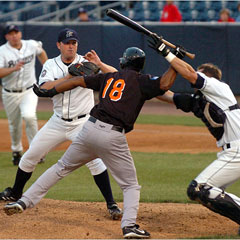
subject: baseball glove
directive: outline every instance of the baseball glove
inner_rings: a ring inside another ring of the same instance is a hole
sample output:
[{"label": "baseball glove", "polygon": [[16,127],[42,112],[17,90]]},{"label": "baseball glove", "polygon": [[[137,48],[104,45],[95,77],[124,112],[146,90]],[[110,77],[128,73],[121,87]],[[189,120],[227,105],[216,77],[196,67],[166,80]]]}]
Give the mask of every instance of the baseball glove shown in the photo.
[{"label": "baseball glove", "polygon": [[193,101],[194,97],[190,94],[184,93],[175,93],[173,97],[174,104],[175,104],[177,109],[180,109],[185,112],[189,112],[192,111],[193,107]]},{"label": "baseball glove", "polygon": [[100,69],[97,65],[91,62],[81,62],[83,63],[78,63],[71,65],[68,69],[69,74],[71,74],[73,76],[88,76],[93,75],[98,73]]}]

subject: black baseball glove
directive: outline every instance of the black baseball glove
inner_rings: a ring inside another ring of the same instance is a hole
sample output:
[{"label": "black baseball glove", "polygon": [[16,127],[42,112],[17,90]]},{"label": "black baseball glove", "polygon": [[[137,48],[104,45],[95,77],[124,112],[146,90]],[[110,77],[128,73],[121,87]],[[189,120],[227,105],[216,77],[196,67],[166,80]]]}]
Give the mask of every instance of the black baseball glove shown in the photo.
[{"label": "black baseball glove", "polygon": [[97,65],[91,62],[81,62],[83,63],[78,63],[71,65],[68,69],[69,74],[71,74],[73,76],[88,76],[93,75],[98,73],[100,69]]},{"label": "black baseball glove", "polygon": [[33,85],[33,90],[35,94],[39,97],[52,97],[58,94],[58,93],[55,88],[55,87],[51,89],[47,90],[48,89],[42,89],[36,84]]},{"label": "black baseball glove", "polygon": [[174,104],[175,104],[177,109],[180,109],[185,112],[189,112],[192,111],[194,103],[194,98],[192,94],[182,93],[175,93],[173,97]]}]

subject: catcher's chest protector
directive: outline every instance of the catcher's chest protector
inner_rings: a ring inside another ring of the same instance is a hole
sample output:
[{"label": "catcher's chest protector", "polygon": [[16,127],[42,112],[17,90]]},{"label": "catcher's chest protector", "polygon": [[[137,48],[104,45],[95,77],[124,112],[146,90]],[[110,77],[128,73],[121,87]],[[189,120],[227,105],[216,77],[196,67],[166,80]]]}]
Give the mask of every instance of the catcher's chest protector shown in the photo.
[{"label": "catcher's chest protector", "polygon": [[222,109],[212,102],[207,101],[203,94],[199,91],[197,91],[194,96],[193,112],[195,116],[196,116],[202,120],[207,127],[210,132],[217,140],[217,141],[220,140],[224,132],[224,123],[226,119],[226,115]]}]

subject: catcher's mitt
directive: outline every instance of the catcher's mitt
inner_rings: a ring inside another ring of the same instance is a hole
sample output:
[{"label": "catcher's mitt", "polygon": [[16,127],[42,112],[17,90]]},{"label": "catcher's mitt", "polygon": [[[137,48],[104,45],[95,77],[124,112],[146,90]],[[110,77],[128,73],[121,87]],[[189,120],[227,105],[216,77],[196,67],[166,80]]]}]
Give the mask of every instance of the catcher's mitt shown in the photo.
[{"label": "catcher's mitt", "polygon": [[98,73],[100,69],[97,65],[91,62],[81,62],[83,63],[78,63],[71,65],[68,69],[69,74],[71,74],[73,76],[89,76]]}]

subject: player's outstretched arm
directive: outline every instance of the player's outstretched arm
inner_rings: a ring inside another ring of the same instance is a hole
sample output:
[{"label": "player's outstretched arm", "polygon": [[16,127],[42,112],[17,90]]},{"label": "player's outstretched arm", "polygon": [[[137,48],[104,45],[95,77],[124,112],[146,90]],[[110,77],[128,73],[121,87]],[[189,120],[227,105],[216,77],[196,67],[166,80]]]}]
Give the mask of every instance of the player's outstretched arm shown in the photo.
[{"label": "player's outstretched arm", "polygon": [[47,54],[45,50],[43,50],[37,57],[39,61],[42,65],[48,60],[48,58]]},{"label": "player's outstretched arm", "polygon": [[[152,41],[149,40],[149,47],[150,47],[163,56],[179,74],[184,78],[190,82],[190,83],[195,84],[197,79],[197,75],[196,71],[192,68],[193,67],[172,53],[170,51],[162,41],[156,34],[152,34],[154,35],[151,35]],[[182,49],[183,51],[185,50],[183,49]]]},{"label": "player's outstretched arm", "polygon": [[177,74],[177,73],[174,68],[170,67],[162,76],[160,82],[160,89],[161,89],[166,91],[170,89],[175,81]]},{"label": "player's outstretched arm", "polygon": [[97,54],[94,50],[91,50],[91,51],[85,54],[84,58],[90,62],[91,62],[97,65],[103,73],[112,72],[114,72],[119,71],[117,69],[113,67],[102,62],[98,55]]}]

